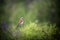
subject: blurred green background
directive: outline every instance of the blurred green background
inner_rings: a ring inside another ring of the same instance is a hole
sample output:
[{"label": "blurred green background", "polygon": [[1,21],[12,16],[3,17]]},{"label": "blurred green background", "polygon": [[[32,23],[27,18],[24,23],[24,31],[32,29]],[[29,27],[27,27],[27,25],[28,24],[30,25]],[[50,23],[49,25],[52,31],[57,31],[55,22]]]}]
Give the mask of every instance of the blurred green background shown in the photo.
[{"label": "blurred green background", "polygon": [[[56,13],[57,13],[56,9],[57,9],[56,5],[56,1],[52,0],[4,0],[6,1],[2,0],[1,0],[0,4],[0,8],[1,14],[0,15],[1,15],[0,19],[1,27],[0,26],[1,31],[0,32],[1,36],[1,40],[53,40],[57,39],[52,36],[56,34],[57,26],[56,28],[56,23],[58,19],[57,17],[58,17]],[[21,17],[25,18],[24,19],[24,23],[21,28],[20,26],[17,30],[16,27],[17,27],[20,16]]]}]

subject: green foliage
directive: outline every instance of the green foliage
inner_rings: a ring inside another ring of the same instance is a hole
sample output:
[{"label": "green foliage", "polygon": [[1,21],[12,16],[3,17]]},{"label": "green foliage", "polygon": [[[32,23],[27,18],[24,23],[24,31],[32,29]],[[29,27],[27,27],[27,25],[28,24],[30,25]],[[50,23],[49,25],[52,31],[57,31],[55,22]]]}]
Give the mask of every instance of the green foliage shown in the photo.
[{"label": "green foliage", "polygon": [[53,34],[55,34],[56,30],[55,26],[52,27],[51,25],[50,27],[46,24],[48,23],[42,23],[42,26],[41,24],[39,25],[38,23],[38,25],[35,23],[29,22],[31,23],[21,28],[20,29],[20,30],[22,33],[21,37],[23,34],[23,40],[24,38],[29,40],[30,39],[45,39],[46,36],[46,39],[52,37]]},{"label": "green foliage", "polygon": [[[12,40],[14,38],[14,39],[17,38],[17,40],[37,40],[38,39],[38,40],[46,40],[47,38],[49,40],[52,39],[52,35],[54,35],[56,33],[56,28],[54,23],[54,26],[51,25],[49,26],[47,25],[48,23],[44,22],[44,23],[37,24],[35,22],[29,22],[30,23],[23,26],[21,28],[18,29],[20,30],[20,33],[18,33],[18,35],[15,33],[15,34],[12,34],[13,32],[17,32],[18,30],[15,28],[15,26],[12,29],[10,29],[11,30],[10,33],[12,33],[10,34],[10,38],[12,36]],[[17,35],[15,36],[15,35]],[[18,36],[18,35],[20,35]],[[12,35],[11,35],[12,34]],[[17,38],[18,37],[18,38]]]}]

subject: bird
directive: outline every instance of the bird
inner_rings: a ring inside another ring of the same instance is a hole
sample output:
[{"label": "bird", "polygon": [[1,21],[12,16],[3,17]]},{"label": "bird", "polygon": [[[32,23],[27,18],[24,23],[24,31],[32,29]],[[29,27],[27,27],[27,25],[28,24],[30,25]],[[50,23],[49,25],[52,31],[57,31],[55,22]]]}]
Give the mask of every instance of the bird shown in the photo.
[{"label": "bird", "polygon": [[24,21],[23,17],[20,17],[18,21],[17,27],[21,27],[22,24],[23,26]]},{"label": "bird", "polygon": [[23,24],[24,20],[23,17],[21,17],[18,22],[18,24]]}]

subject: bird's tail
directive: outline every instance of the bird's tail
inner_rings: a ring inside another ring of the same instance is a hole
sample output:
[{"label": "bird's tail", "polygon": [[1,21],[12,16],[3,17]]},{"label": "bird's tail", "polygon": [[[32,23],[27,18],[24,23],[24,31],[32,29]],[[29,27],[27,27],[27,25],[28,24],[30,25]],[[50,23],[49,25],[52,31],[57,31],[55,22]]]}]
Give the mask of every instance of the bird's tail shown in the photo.
[{"label": "bird's tail", "polygon": [[16,30],[17,29],[21,27],[21,24],[17,24]]}]

